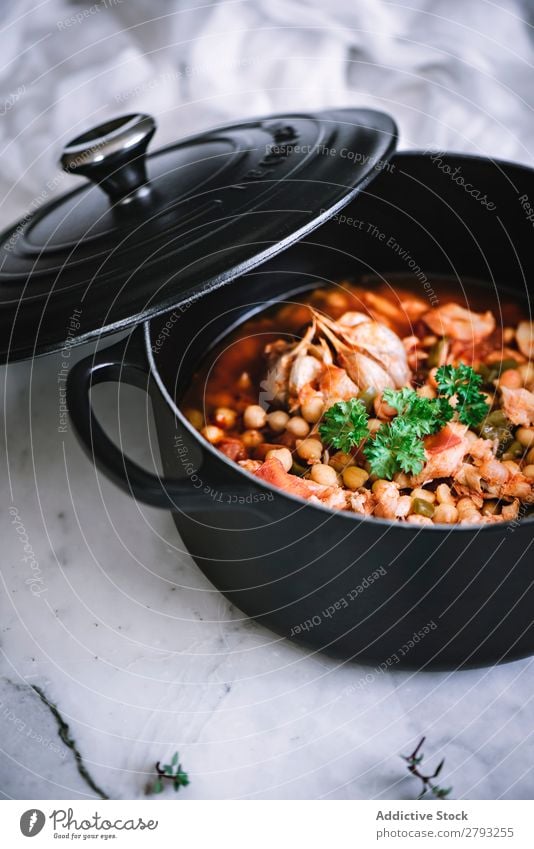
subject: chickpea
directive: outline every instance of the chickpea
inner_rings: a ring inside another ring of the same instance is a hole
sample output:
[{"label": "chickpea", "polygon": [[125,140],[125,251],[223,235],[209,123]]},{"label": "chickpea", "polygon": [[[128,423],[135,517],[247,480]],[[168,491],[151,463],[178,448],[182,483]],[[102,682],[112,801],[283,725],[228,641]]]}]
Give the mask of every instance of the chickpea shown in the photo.
[{"label": "chickpea", "polygon": [[452,495],[450,487],[446,484],[442,483],[436,489],[436,494],[437,500],[440,505],[445,504],[450,504],[454,505],[454,499]]},{"label": "chickpea", "polygon": [[523,446],[529,449],[534,446],[534,428],[530,427],[521,427],[517,429],[515,435],[515,439]]},{"label": "chickpea", "polygon": [[267,416],[267,423],[270,429],[275,432],[281,432],[285,429],[287,424],[289,420],[289,417],[287,413],[281,410],[278,410],[271,413]]},{"label": "chickpea", "polygon": [[416,389],[416,392],[418,396],[423,398],[432,399],[436,397],[436,393],[435,389],[431,386],[426,384]]},{"label": "chickpea", "polygon": [[271,449],[265,454],[266,460],[273,458],[279,460],[283,467],[286,472],[289,472],[293,464],[291,452],[287,448],[283,447],[278,449]]},{"label": "chickpea", "polygon": [[471,509],[477,510],[476,504],[472,500],[471,498],[466,496],[459,499],[456,506],[461,513],[466,510]]},{"label": "chickpea", "polygon": [[388,404],[383,398],[382,394],[375,396],[373,404],[376,416],[380,419],[385,420],[389,420],[397,414],[397,410],[393,407]]},{"label": "chickpea", "polygon": [[311,480],[319,484],[327,486],[335,486],[338,484],[336,470],[328,465],[321,463],[317,463],[312,466],[310,473]]},{"label": "chickpea", "polygon": [[184,414],[190,423],[196,430],[200,430],[203,426],[204,422],[204,418],[202,412],[199,410],[190,408],[186,410],[185,409]]},{"label": "chickpea", "polygon": [[261,432],[255,429],[251,429],[244,431],[241,435],[241,440],[247,449],[253,449],[260,445],[264,440],[263,436]]},{"label": "chickpea", "polygon": [[525,459],[527,465],[529,465],[534,464],[534,447],[527,452]]},{"label": "chickpea", "polygon": [[436,498],[435,493],[425,490],[422,488],[415,488],[411,494],[413,499],[421,499],[426,501],[431,504],[435,502]]},{"label": "chickpea", "polygon": [[395,509],[395,516],[398,518],[402,518],[406,517],[410,513],[412,506],[412,500],[409,495],[399,496]]},{"label": "chickpea", "polygon": [[356,490],[365,484],[369,477],[369,475],[365,470],[355,466],[350,466],[344,470],[342,474],[343,481],[346,487],[352,490]]},{"label": "chickpea", "polygon": [[201,434],[212,444],[216,444],[221,441],[224,437],[224,431],[220,428],[214,425],[207,425],[201,429]]},{"label": "chickpea", "polygon": [[528,464],[528,465],[524,467],[522,471],[525,476],[529,478],[534,478],[534,464]]},{"label": "chickpea", "polygon": [[376,433],[383,423],[380,419],[376,418],[370,418],[367,423],[369,432],[372,434]]},{"label": "chickpea", "polygon": [[374,481],[372,485],[372,492],[378,496],[382,492],[391,491],[391,488],[397,486],[393,482],[382,479],[379,479]]},{"label": "chickpea", "polygon": [[307,439],[297,440],[297,455],[311,465],[320,462],[323,451],[322,443],[318,439],[308,438]]},{"label": "chickpea", "polygon": [[276,442],[271,443],[266,442],[262,442],[255,448],[254,453],[254,459],[265,460],[267,454],[269,450],[273,450],[278,449],[284,447],[288,447],[280,443]]},{"label": "chickpea", "polygon": [[458,511],[452,503],[439,503],[436,508],[433,517],[434,523],[445,524],[455,524],[458,520]]},{"label": "chickpea", "polygon": [[349,454],[342,452],[337,452],[329,459],[329,465],[338,473],[342,473],[345,468],[354,463],[354,458]]},{"label": "chickpea", "polygon": [[393,478],[394,482],[398,485],[400,489],[405,489],[409,488],[410,484],[410,478],[406,473],[402,472],[396,472]]},{"label": "chickpea", "polygon": [[413,513],[408,516],[406,521],[411,524],[424,525],[433,525],[433,522],[431,518],[418,514]]},{"label": "chickpea", "polygon": [[301,412],[304,419],[311,424],[318,422],[323,413],[324,407],[323,401],[319,398],[313,398],[313,397],[305,401],[301,406]]},{"label": "chickpea", "polygon": [[531,384],[534,380],[534,363],[530,362],[521,365],[517,368],[521,376],[524,385]]},{"label": "chickpea", "polygon": [[267,415],[264,409],[258,405],[250,405],[246,407],[243,415],[243,419],[246,429],[259,429],[265,426],[267,419]]},{"label": "chickpea", "polygon": [[213,417],[216,425],[226,430],[229,430],[233,428],[236,422],[237,414],[233,409],[226,407],[219,407],[215,409]]},{"label": "chickpea", "polygon": [[289,419],[286,426],[286,430],[293,435],[298,438],[305,438],[308,434],[310,430],[309,425],[305,419],[298,416],[294,416]]},{"label": "chickpea", "polygon": [[252,381],[250,376],[248,372],[244,371],[239,377],[237,381],[237,385],[238,389],[242,391],[250,389],[252,386]]},{"label": "chickpea", "polygon": [[468,497],[463,497],[458,502],[456,506],[458,515],[460,521],[473,517],[474,518],[480,517],[480,514],[474,502]]},{"label": "chickpea", "polygon": [[513,389],[521,387],[523,382],[521,376],[520,372],[516,369],[506,369],[501,375],[498,382],[498,385]]}]

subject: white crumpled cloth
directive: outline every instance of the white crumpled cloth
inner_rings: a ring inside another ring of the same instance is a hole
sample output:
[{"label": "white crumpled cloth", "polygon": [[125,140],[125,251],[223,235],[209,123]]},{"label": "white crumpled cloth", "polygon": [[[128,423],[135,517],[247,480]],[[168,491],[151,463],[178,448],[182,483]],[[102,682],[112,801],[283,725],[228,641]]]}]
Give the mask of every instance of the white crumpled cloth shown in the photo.
[{"label": "white crumpled cloth", "polygon": [[209,4],[204,0],[103,0],[86,2],[18,0],[2,7],[3,28],[0,37],[0,222],[4,226],[36,200],[38,204],[73,185],[73,177],[67,176],[47,188],[63,144],[81,131],[112,116],[142,110],[155,114],[159,125],[157,145],[217,123],[275,111],[310,110],[333,106],[359,105],[384,109],[395,117],[401,130],[401,148],[433,147],[478,152],[497,157],[532,162],[531,141],[534,137],[532,66],[534,7],[528,2],[473,0],[410,0],[398,3],[373,0],[225,0]]},{"label": "white crumpled cloth", "polygon": [[[136,505],[102,477],[96,478],[69,429],[58,432],[58,373],[63,369],[63,354],[0,369],[5,422],[2,505],[14,504],[41,565],[47,593],[39,602],[30,591],[20,541],[5,508],[5,529],[0,528],[4,597],[0,702],[16,721],[3,722],[5,757],[0,759],[0,784],[13,799],[87,798],[93,793],[77,772],[72,751],[39,741],[54,740],[57,728],[49,709],[23,683],[39,686],[68,723],[78,750],[96,784],[114,798],[139,799],[155,762],[178,748],[193,781],[178,798],[410,798],[417,791],[397,753],[409,751],[424,733],[430,740],[428,754],[434,764],[446,755],[445,780],[454,786],[455,798],[532,798],[532,659],[489,669],[427,674],[362,669],[302,651],[247,620],[217,593],[185,554],[169,513]],[[83,130],[120,113],[142,110],[155,114],[160,128],[152,146],[168,143],[178,137],[227,120],[281,110],[310,110],[347,104],[384,108],[400,125],[401,147],[443,147],[532,162],[532,41],[520,7],[510,0],[3,0],[0,35],[0,225],[76,184],[56,167],[63,143]],[[134,459],[152,468],[154,446],[147,429],[148,402],[108,386],[98,410],[104,411],[104,426],[134,448]]]}]

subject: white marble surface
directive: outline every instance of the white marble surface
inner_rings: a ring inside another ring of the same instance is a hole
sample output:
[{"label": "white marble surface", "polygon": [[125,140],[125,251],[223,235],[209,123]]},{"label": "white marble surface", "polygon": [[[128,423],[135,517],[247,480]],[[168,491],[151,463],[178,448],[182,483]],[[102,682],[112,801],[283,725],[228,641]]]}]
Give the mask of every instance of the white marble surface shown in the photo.
[{"label": "white marble surface", "polygon": [[[3,369],[5,428],[2,439],[1,584],[0,790],[7,798],[88,798],[100,791],[113,798],[141,798],[154,764],[178,749],[192,780],[182,798],[413,798],[419,789],[399,758],[425,733],[429,766],[446,756],[443,780],[454,787],[454,798],[533,798],[532,660],[487,670],[441,673],[377,675],[362,689],[350,689],[364,672],[303,651],[239,616],[209,585],[184,551],[168,514],[140,507],[95,473],[70,432],[58,434],[58,356]],[[1,93],[0,225],[6,226],[16,215],[66,189],[68,178],[45,190],[62,142],[94,123],[125,111],[150,110],[158,117],[160,144],[224,119],[288,109],[302,110],[348,104],[381,107],[394,115],[401,127],[401,148],[435,146],[533,162],[532,39],[519,4],[426,0],[404,4],[325,2],[318,0],[213,4],[159,0],[115,5],[65,29],[64,20],[84,3],[20,1],[3,9]],[[124,407],[123,430],[145,459],[149,456],[144,401],[132,393]],[[36,584],[8,510],[14,506],[39,565],[41,584]],[[58,738],[58,720],[33,687],[57,707],[71,746]],[[93,786],[77,770],[75,750],[82,758]],[[297,30],[305,19],[313,29]]]},{"label": "white marble surface", "polygon": [[[95,785],[112,798],[141,798],[155,761],[179,750],[192,781],[183,798],[412,798],[419,784],[407,776],[400,757],[425,733],[429,766],[446,756],[445,781],[453,785],[455,798],[531,798],[534,788],[532,738],[532,661],[527,660],[493,669],[452,673],[380,673],[355,693],[349,689],[368,670],[308,654],[241,617],[208,583],[182,548],[169,514],[139,506],[94,472],[70,431],[58,434],[57,357],[53,356],[7,369],[6,414],[9,479],[3,471],[2,550],[2,676],[0,718],[2,749],[0,784],[4,795],[19,798],[82,798],[96,793],[77,772],[73,750],[59,740],[57,720],[31,687],[37,686],[59,711]],[[127,444],[139,441],[138,458],[149,459],[144,398],[132,391],[121,406]],[[22,559],[22,548],[8,509],[12,503],[16,508],[42,572],[40,584],[25,583],[34,573]],[[110,392],[98,401],[113,420],[113,399]]]}]

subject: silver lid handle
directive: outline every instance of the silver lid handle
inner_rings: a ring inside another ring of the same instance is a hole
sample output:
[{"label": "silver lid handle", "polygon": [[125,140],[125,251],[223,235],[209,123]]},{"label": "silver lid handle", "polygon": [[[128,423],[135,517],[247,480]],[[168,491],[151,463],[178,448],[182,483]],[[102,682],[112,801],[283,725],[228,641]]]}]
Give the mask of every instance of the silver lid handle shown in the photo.
[{"label": "silver lid handle", "polygon": [[147,147],[156,129],[155,120],[149,115],[140,113],[120,117],[100,125],[74,139],[65,147],[60,162],[63,169],[69,173],[82,175],[101,187],[108,195],[113,203],[123,202],[138,193],[140,188],[147,186],[145,159]]}]

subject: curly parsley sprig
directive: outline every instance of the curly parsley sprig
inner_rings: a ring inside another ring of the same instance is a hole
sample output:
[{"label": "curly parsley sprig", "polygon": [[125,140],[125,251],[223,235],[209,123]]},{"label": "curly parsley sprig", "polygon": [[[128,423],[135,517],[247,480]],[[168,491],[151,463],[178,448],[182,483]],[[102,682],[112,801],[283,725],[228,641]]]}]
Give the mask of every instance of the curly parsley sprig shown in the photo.
[{"label": "curly parsley sprig", "polygon": [[382,425],[373,438],[368,440],[365,445],[363,451],[370,464],[372,472],[380,478],[391,480],[396,472],[419,473],[423,467],[425,460],[424,446],[420,437],[414,428],[412,423],[401,416],[397,416],[390,423]]},{"label": "curly parsley sprig", "polygon": [[[383,393],[383,400],[397,411],[397,416],[389,423],[384,423],[374,435],[370,434],[368,427],[368,414],[362,402],[356,398],[334,404],[325,413],[318,431],[325,443],[346,453],[366,439],[362,452],[369,462],[372,473],[384,479],[392,479],[396,472],[418,474],[422,469],[426,460],[423,438],[439,431],[457,414],[459,421],[471,427],[480,424],[488,412],[489,407],[480,388],[482,378],[470,367],[461,363],[456,367],[448,365],[438,369],[436,374],[439,396],[431,399],[419,396],[415,390],[406,387],[400,390],[386,389]],[[455,407],[449,402],[454,396],[457,402]]]},{"label": "curly parsley sprig", "polygon": [[367,425],[368,415],[363,402],[355,397],[347,401],[340,401],[331,406],[324,414],[323,421],[319,427],[319,432],[325,443],[348,454],[351,448],[359,444],[369,433]]},{"label": "curly parsley sprig", "polygon": [[482,375],[478,374],[470,367],[461,362],[457,367],[450,365],[441,366],[436,373],[436,380],[439,392],[444,398],[449,399],[456,396],[459,421],[471,427],[475,427],[481,423],[489,411],[485,396],[481,390],[483,379]]},{"label": "curly parsley sprig", "polygon": [[404,388],[398,391],[390,389],[384,390],[383,395],[384,401],[398,411],[399,416],[409,423],[416,434],[421,437],[435,433],[446,425],[453,418],[454,410],[445,398],[426,399],[420,396],[412,389]]},{"label": "curly parsley sprig", "polygon": [[180,762],[178,752],[174,752],[170,763],[161,765],[158,760],[155,767],[157,775],[156,779],[149,788],[149,792],[156,793],[161,793],[164,789],[164,781],[170,781],[175,791],[178,792],[180,788],[188,786],[190,782],[188,774],[184,771]]}]

